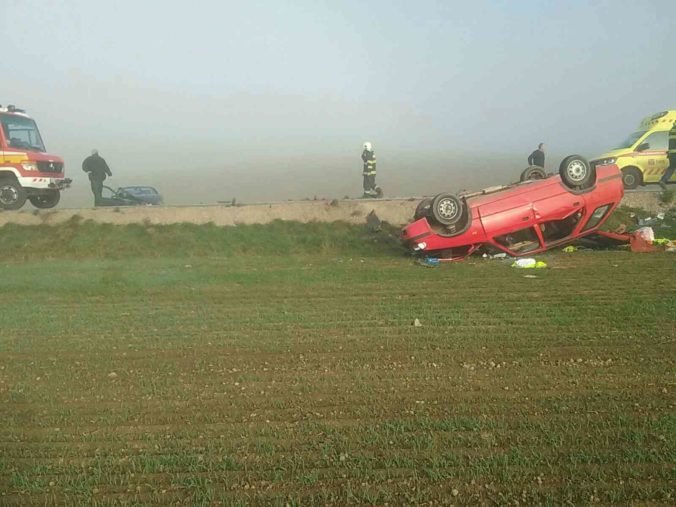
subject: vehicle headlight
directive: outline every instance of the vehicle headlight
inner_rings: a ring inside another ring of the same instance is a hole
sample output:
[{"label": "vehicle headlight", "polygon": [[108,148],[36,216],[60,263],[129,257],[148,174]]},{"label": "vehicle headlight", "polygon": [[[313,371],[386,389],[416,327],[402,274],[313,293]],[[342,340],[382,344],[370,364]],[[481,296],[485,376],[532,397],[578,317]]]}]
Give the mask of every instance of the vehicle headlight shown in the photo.
[{"label": "vehicle headlight", "polygon": [[607,159],[602,159],[595,161],[595,165],[612,165],[616,163],[616,158],[605,158]]},{"label": "vehicle headlight", "polygon": [[21,164],[24,170],[29,171],[37,171],[38,169],[37,163],[33,162],[24,162]]}]

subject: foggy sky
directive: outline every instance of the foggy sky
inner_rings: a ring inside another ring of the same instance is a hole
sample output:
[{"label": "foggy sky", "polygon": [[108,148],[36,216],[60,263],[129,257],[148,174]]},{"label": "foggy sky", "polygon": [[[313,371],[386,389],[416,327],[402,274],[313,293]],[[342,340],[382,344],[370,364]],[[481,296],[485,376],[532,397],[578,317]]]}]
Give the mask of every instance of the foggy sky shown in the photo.
[{"label": "foggy sky", "polygon": [[64,194],[61,206],[89,205],[91,199],[80,161],[96,146],[114,171],[110,185],[155,184],[170,203],[211,202],[222,199],[260,200],[361,194],[361,142],[373,141],[379,161],[378,181],[389,195],[416,195],[507,182],[525,168],[527,156],[541,140],[547,144],[548,169],[554,170],[564,154],[577,153],[592,157],[618,144],[645,115],[676,107],[676,2],[665,0],[633,2],[622,0],[417,1],[385,0],[168,1],[0,0],[0,103],[24,107],[37,121],[49,152],[65,157],[68,176],[75,179],[75,187]]}]

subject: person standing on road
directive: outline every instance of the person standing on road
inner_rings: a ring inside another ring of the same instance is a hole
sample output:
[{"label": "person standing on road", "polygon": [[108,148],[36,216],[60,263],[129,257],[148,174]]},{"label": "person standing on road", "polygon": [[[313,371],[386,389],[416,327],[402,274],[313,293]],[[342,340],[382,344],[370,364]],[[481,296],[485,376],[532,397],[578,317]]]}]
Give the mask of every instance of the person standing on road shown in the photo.
[{"label": "person standing on road", "polygon": [[108,175],[112,178],[112,173],[105,160],[99,155],[98,150],[94,149],[91,155],[84,160],[82,166],[83,171],[87,173],[91,184],[92,192],[94,196],[94,206],[99,206],[101,202],[102,198],[103,183]]},{"label": "person standing on road", "polygon": [[659,184],[664,190],[668,189],[666,185],[669,181],[673,175],[676,169],[676,122],[674,122],[670,131],[669,130],[668,153],[668,166],[665,172],[659,182]]},{"label": "person standing on road", "polygon": [[545,162],[544,143],[540,143],[537,149],[532,152],[528,158],[528,162],[529,166],[537,166],[543,168],[545,167]]},{"label": "person standing on road", "polygon": [[371,142],[365,142],[363,146],[363,151],[361,156],[363,163],[363,183],[364,197],[373,197],[377,196],[376,185],[375,181],[376,177],[376,158]]}]

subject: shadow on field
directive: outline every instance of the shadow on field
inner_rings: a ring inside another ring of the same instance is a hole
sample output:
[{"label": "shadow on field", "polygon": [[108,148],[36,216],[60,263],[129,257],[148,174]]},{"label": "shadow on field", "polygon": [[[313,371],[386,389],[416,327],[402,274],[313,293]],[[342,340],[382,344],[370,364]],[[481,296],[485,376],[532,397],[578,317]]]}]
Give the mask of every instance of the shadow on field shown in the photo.
[{"label": "shadow on field", "polygon": [[375,231],[366,225],[355,225],[342,222],[325,223],[315,222],[306,223],[279,221],[261,225],[217,226],[213,224],[190,224],[154,225],[150,223],[127,225],[115,225],[84,221],[77,216],[63,224],[27,226],[7,224],[0,228],[0,237],[3,247],[3,260],[24,260],[105,258],[109,259],[171,256],[175,257],[251,255],[255,256],[315,254],[347,254],[367,256],[400,256],[405,252],[399,241],[399,229],[384,222]]}]

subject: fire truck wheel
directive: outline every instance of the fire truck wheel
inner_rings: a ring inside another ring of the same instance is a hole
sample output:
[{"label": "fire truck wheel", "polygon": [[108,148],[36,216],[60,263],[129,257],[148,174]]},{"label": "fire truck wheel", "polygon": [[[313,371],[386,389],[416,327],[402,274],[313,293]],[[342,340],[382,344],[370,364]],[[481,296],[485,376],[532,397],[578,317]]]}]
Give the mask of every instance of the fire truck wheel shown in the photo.
[{"label": "fire truck wheel", "polygon": [[18,210],[25,204],[27,197],[25,189],[13,178],[0,178],[0,207],[5,210]]},{"label": "fire truck wheel", "polygon": [[39,209],[47,209],[55,207],[59,203],[60,199],[60,190],[53,190],[48,193],[38,195],[30,196],[28,198],[33,206]]}]

